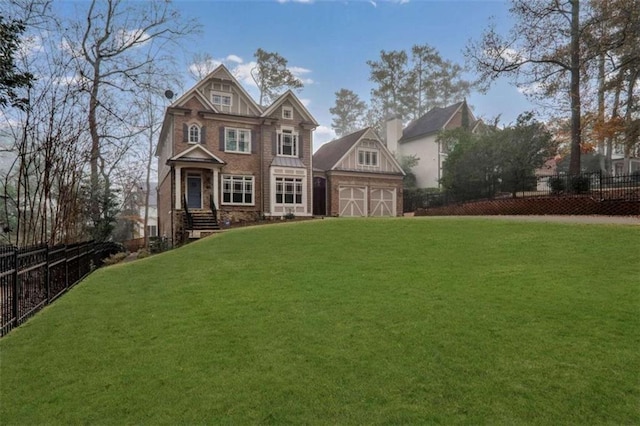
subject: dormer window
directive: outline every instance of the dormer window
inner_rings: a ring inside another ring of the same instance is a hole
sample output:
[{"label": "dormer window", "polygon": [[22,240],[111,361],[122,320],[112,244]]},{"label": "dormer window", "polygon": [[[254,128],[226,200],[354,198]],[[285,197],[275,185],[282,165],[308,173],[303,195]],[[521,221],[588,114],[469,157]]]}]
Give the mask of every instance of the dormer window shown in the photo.
[{"label": "dormer window", "polygon": [[199,125],[193,124],[189,126],[188,137],[188,142],[191,143],[200,143],[201,139],[201,134]]},{"label": "dormer window", "polygon": [[212,103],[216,106],[221,106],[230,107],[232,104],[232,97],[230,94],[226,93],[217,92],[213,92],[212,95]]},{"label": "dormer window", "polygon": [[283,119],[292,120],[293,118],[293,108],[289,107],[283,107],[282,110],[282,117]]},{"label": "dormer window", "polygon": [[281,156],[298,157],[298,134],[291,129],[282,129],[278,134],[277,155]]},{"label": "dormer window", "polygon": [[378,167],[378,151],[374,150],[362,150],[364,149],[358,151],[358,164],[361,166],[374,167]]}]

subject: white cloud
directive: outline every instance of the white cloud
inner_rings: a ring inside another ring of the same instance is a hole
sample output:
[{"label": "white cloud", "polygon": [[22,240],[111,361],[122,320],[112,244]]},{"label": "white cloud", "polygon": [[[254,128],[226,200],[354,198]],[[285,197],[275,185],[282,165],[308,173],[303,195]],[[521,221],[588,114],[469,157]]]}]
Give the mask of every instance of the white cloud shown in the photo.
[{"label": "white cloud", "polygon": [[252,62],[238,64],[237,66],[230,70],[231,72],[243,85],[253,87],[257,87],[257,86],[251,74],[251,70],[255,68],[257,64],[255,61],[250,61]]},{"label": "white cloud", "polygon": [[375,1],[371,0],[369,0],[369,3],[375,8],[377,8],[377,3]]},{"label": "white cloud", "polygon": [[300,102],[306,107],[307,107],[311,104],[311,100],[309,99],[303,98],[299,98]]},{"label": "white cloud", "polygon": [[289,68],[289,69],[293,75],[299,79],[302,83],[306,85],[310,85],[314,83],[314,80],[310,78],[305,78],[304,75],[311,73],[311,70],[301,67],[294,66]]},{"label": "white cloud", "polygon": [[314,132],[314,152],[321,146],[325,143],[330,141],[336,138],[335,131],[329,127],[321,125],[316,128]]},{"label": "white cloud", "polygon": [[236,55],[232,54],[231,54],[226,57],[226,61],[229,62],[233,62],[241,64],[243,63],[243,59]]},{"label": "white cloud", "polygon": [[518,92],[528,96],[542,93],[544,88],[543,88],[542,84],[537,82],[534,82],[529,84],[523,85],[519,85],[517,88]]},{"label": "white cloud", "polygon": [[313,3],[314,0],[277,0],[277,2],[282,4],[291,2],[296,3],[310,4]]},{"label": "white cloud", "polygon": [[141,29],[136,29],[130,30],[124,29],[120,29],[117,34],[117,39],[120,45],[123,46],[134,44],[140,45],[149,40],[150,36]]}]

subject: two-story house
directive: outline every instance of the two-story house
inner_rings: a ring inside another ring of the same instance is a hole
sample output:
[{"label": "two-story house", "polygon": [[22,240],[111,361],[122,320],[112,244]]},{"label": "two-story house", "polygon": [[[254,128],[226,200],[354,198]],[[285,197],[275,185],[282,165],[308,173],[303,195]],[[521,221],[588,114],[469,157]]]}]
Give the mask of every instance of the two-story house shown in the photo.
[{"label": "two-story house", "polygon": [[156,153],[159,160],[158,210],[159,232],[179,242],[187,237],[196,238],[207,235],[217,228],[217,222],[251,221],[265,217],[280,217],[285,215],[312,216],[312,132],[319,125],[293,92],[287,91],[267,107],[259,106],[226,68],[222,64],[167,108]]},{"label": "two-story house", "polygon": [[416,185],[420,188],[438,188],[440,179],[442,175],[442,168],[448,154],[448,147],[436,140],[440,131],[460,128],[463,124],[463,118],[466,114],[471,131],[476,131],[483,127],[482,121],[476,119],[465,100],[443,108],[435,107],[421,117],[411,122],[403,129],[401,117],[394,117],[388,120],[386,124],[387,147],[398,157],[415,155],[419,160],[417,165],[411,170],[416,178]]}]

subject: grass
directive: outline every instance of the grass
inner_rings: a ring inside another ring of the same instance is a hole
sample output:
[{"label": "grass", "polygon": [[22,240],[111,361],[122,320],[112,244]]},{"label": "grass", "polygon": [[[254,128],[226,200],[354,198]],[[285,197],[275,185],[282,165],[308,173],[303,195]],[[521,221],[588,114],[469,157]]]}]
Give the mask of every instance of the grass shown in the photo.
[{"label": "grass", "polygon": [[98,270],[57,302],[0,341],[0,424],[253,424],[257,423],[354,424],[640,424],[640,263],[638,251],[640,228],[632,226],[574,225],[470,220],[416,218],[380,220],[325,220],[234,230],[161,255]]}]

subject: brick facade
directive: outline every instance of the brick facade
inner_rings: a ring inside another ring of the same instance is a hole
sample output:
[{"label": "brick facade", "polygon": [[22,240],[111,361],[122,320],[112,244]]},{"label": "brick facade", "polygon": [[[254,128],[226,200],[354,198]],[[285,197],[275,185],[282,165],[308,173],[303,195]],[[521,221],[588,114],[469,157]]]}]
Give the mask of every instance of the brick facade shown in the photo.
[{"label": "brick facade", "polygon": [[[277,133],[286,127],[297,134],[297,156],[281,157],[279,169],[293,168],[298,171],[303,170],[306,181],[306,204],[296,213],[303,216],[312,214],[312,175],[311,171],[312,133],[317,124],[293,93],[289,92],[282,96],[269,108],[261,109],[252,101],[223,65],[169,107],[161,133],[159,151],[171,168],[159,186],[160,223],[160,233],[168,235],[173,235],[179,240],[177,224],[182,202],[176,203],[175,191],[178,191],[178,201],[187,193],[187,178],[189,174],[201,175],[202,195],[202,210],[210,210],[210,197],[214,198],[220,220],[235,223],[245,221],[254,221],[270,215],[274,210],[271,203],[274,198],[272,183],[272,164],[277,156]],[[223,179],[225,175],[253,177],[253,195],[251,205],[224,204]],[[251,151],[246,153],[225,151],[225,130],[230,128],[249,131],[251,135]],[[232,99],[230,107],[221,107],[215,111],[210,105],[209,95],[213,86],[223,87]],[[189,128],[194,125],[199,127],[200,142],[189,142]],[[290,116],[283,116],[284,107],[291,112]],[[171,218],[173,213],[174,221],[172,231]],[[174,185],[179,181],[179,189]]]},{"label": "brick facade", "polygon": [[396,189],[396,216],[403,216],[403,187],[402,176],[380,177],[376,177],[372,175],[358,174],[338,174],[329,172],[327,178],[327,214],[330,216],[339,216],[339,190],[340,186],[352,186],[367,187],[367,210],[369,213],[373,210],[371,192],[375,189]]}]

